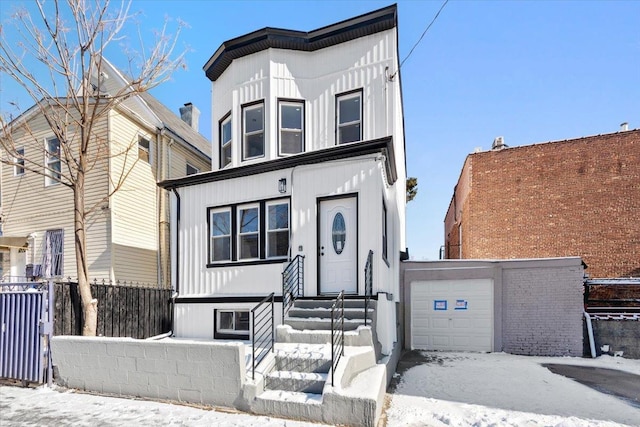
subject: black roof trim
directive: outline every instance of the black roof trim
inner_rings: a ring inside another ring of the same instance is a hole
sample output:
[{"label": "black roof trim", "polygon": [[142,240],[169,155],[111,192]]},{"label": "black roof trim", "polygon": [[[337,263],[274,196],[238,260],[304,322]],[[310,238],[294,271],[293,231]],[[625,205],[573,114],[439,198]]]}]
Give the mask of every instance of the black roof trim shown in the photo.
[{"label": "black roof trim", "polygon": [[314,51],[373,34],[393,28],[397,25],[397,6],[394,4],[390,6],[308,32],[274,28],[267,27],[253,32],[224,42],[220,46],[203,67],[206,75],[211,81],[216,81],[231,63],[235,59],[271,48],[307,51]]},{"label": "black roof trim", "polygon": [[238,167],[207,172],[159,182],[159,186],[166,189],[170,189],[242,177],[249,176],[304,165],[314,164],[375,153],[382,153],[385,157],[385,172],[390,185],[394,184],[397,179],[397,172],[395,164],[395,156],[392,136],[378,139],[351,143],[277,159]]}]

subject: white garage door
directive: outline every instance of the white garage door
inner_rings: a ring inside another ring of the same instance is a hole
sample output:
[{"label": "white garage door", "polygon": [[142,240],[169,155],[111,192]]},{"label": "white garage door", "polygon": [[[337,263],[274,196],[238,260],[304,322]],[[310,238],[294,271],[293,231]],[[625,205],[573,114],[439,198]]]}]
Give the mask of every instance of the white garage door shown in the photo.
[{"label": "white garage door", "polygon": [[411,335],[412,349],[467,351],[493,351],[493,279],[476,279],[474,280],[447,280],[412,282],[411,287]]}]

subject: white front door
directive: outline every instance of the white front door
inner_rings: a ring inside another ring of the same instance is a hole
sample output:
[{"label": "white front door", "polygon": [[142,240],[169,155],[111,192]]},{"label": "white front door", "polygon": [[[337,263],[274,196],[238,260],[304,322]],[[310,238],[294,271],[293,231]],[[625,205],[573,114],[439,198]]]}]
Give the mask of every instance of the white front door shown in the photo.
[{"label": "white front door", "polygon": [[319,263],[320,267],[319,288],[320,294],[336,294],[344,290],[346,294],[357,294],[357,237],[358,233],[357,218],[357,197],[350,197],[321,200],[320,205],[319,232]]}]

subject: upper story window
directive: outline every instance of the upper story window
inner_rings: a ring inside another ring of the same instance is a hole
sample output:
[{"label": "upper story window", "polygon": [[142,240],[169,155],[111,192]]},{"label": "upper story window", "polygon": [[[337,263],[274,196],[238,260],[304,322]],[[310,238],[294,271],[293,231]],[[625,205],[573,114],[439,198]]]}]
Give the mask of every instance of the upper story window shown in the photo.
[{"label": "upper story window", "polygon": [[46,140],[45,163],[46,170],[45,173],[45,185],[52,185],[60,182],[61,176],[60,143],[57,137],[53,137]]},{"label": "upper story window", "polygon": [[196,174],[200,172],[200,170],[194,166],[188,163],[186,163],[186,176]]},{"label": "upper story window", "polygon": [[24,147],[20,147],[22,148],[17,148],[16,151],[17,157],[14,157],[14,176],[20,176],[25,174],[25,167],[24,169],[25,162],[24,157],[25,151]]},{"label": "upper story window", "polygon": [[140,135],[138,142],[138,157],[139,159],[148,163],[151,163],[151,141],[141,136]]},{"label": "upper story window", "polygon": [[264,125],[264,101],[260,102],[242,107],[243,125],[243,160],[261,157],[263,157],[265,152]]},{"label": "upper story window", "polygon": [[358,141],[362,140],[362,89],[356,91],[343,94],[336,96],[336,123],[337,143],[340,144]]},{"label": "upper story window", "polygon": [[296,154],[304,151],[304,101],[289,101],[279,100],[279,155],[285,155]]},{"label": "upper story window", "polygon": [[232,128],[231,111],[219,122],[219,130],[220,152],[220,169],[221,169],[232,163]]}]

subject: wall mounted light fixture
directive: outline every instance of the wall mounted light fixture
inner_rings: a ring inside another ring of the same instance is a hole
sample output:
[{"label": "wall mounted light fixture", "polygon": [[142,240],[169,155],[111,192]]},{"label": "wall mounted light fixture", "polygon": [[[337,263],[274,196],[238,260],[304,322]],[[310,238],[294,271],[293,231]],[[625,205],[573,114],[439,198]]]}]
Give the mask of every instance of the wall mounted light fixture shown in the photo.
[{"label": "wall mounted light fixture", "polygon": [[281,178],[278,182],[278,189],[280,193],[286,193],[286,178]]}]

